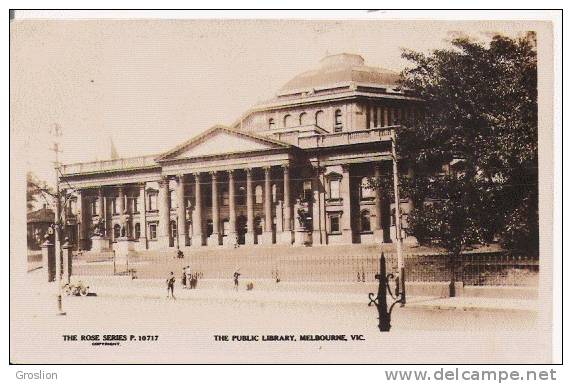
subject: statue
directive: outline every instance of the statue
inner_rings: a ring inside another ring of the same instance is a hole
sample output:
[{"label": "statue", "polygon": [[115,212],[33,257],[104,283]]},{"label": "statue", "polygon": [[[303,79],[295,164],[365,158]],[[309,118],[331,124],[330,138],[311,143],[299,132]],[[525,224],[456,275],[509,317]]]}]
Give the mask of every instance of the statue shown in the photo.
[{"label": "statue", "polygon": [[105,236],[105,222],[103,218],[99,218],[95,224],[93,226],[92,231],[94,236],[102,237]]}]

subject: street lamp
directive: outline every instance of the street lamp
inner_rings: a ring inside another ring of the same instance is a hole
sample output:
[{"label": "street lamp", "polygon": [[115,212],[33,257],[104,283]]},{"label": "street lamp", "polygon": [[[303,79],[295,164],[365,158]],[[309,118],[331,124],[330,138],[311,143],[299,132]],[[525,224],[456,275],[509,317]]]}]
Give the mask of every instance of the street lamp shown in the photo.
[{"label": "street lamp", "polygon": [[402,237],[401,214],[400,208],[399,185],[398,164],[398,160],[396,150],[396,131],[394,127],[391,134],[391,145],[393,168],[393,180],[395,203],[396,244],[398,263],[398,278],[397,289],[401,289],[401,306],[404,306],[406,302],[405,285],[405,268],[402,250]]}]

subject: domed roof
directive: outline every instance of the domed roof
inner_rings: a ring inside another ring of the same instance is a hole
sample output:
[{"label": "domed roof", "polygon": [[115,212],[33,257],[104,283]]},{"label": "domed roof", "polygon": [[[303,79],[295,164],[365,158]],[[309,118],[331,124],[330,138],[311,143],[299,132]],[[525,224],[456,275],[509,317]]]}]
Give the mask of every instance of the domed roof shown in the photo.
[{"label": "domed roof", "polygon": [[288,82],[280,89],[279,94],[285,94],[291,91],[325,87],[341,83],[346,83],[350,82],[389,86],[398,84],[399,76],[397,72],[391,71],[386,69],[366,66],[363,57],[355,54],[343,53],[324,57],[320,62],[320,66],[318,69],[307,71],[298,75]]}]

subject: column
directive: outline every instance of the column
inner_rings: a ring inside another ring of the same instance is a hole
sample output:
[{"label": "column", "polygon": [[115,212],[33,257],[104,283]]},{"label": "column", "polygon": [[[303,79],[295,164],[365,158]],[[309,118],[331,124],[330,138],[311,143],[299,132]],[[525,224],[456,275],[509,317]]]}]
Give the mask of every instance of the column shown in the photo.
[{"label": "column", "polygon": [[374,106],[370,106],[369,111],[370,115],[369,120],[369,128],[374,128],[375,126],[375,108]]},{"label": "column", "polygon": [[325,222],[322,218],[322,209],[324,202],[323,189],[321,186],[321,175],[322,171],[321,167],[314,167],[314,176],[312,182],[313,193],[312,212],[312,226],[313,224],[312,242],[314,245],[319,244],[325,244],[326,241],[325,236]]},{"label": "column", "polygon": [[146,193],[146,183],[144,182],[140,184],[139,201],[138,205],[139,213],[140,235],[139,240],[141,249],[148,249],[147,236],[147,207],[146,202],[147,204]]},{"label": "column", "polygon": [[378,127],[382,126],[382,109],[381,107],[377,107],[376,110],[377,116],[376,123],[376,127]]},{"label": "column", "polygon": [[229,170],[228,173],[229,187],[228,185],[229,199],[229,233],[225,234],[226,236],[224,239],[225,245],[234,246],[238,244],[238,241],[236,229],[236,216],[235,193],[235,189],[234,170]]},{"label": "column", "polygon": [[372,223],[372,228],[374,236],[374,241],[377,243],[383,243],[382,214],[382,202],[383,196],[381,187],[380,183],[381,179],[381,175],[380,164],[378,163],[374,165],[374,177],[376,181],[377,187],[375,190],[375,217]]},{"label": "column", "polygon": [[184,175],[180,173],[177,177],[177,215],[178,221],[177,225],[178,241],[178,247],[181,248],[186,246],[187,233],[186,216],[186,205],[184,179]]},{"label": "column", "polygon": [[[273,231],[272,227],[273,223],[272,210],[271,178],[271,167],[264,167],[265,182],[264,185],[264,231],[262,237],[262,244],[268,245],[273,243]],[[259,244],[261,243],[259,240]]]},{"label": "column", "polygon": [[118,187],[119,213],[120,224],[121,228],[120,237],[128,237],[127,224],[125,213],[126,213],[124,187],[123,189],[123,185]]},{"label": "column", "polygon": [[208,246],[216,246],[220,245],[220,238],[219,207],[219,203],[217,177],[217,171],[212,171],[214,172],[210,172],[211,176],[212,186],[212,215],[213,231],[212,235],[208,239]]},{"label": "column", "polygon": [[202,221],[202,205],[201,186],[200,173],[194,173],[195,185],[195,202],[193,212],[192,226],[193,232],[192,240],[191,244],[193,248],[197,248],[204,245],[204,241]]},{"label": "column", "polygon": [[255,244],[254,223],[254,206],[253,197],[252,174],[252,169],[248,168],[246,170],[246,192],[247,214],[247,232],[245,235],[245,245],[251,245]]},{"label": "column", "polygon": [[170,221],[169,191],[169,180],[166,176],[159,181],[159,204],[159,221],[157,239],[159,247],[164,248],[169,247],[170,237],[169,231]]},{"label": "column", "polygon": [[292,210],[290,198],[290,183],[289,164],[282,165],[283,171],[283,212],[283,217],[284,225],[281,243],[288,244],[292,244],[293,240],[292,225]]},{"label": "column", "polygon": [[87,225],[88,223],[85,191],[80,189],[78,192],[78,196],[79,218],[80,223],[79,228],[79,245],[81,250],[88,250],[88,242]]},{"label": "column", "polygon": [[353,235],[351,223],[351,200],[350,177],[350,168],[349,164],[343,164],[342,167],[341,193],[342,201],[342,207],[343,211],[341,219],[342,238],[341,241],[345,243],[352,243],[353,239]]},{"label": "column", "polygon": [[389,111],[387,107],[385,107],[384,110],[384,121],[383,125],[385,126],[389,126]]}]

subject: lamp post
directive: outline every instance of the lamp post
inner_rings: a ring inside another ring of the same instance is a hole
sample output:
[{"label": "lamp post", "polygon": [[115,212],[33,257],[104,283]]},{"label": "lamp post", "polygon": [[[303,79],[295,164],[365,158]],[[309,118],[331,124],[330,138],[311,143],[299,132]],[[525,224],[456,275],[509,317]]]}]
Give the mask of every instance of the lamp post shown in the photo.
[{"label": "lamp post", "polygon": [[396,238],[396,244],[398,263],[398,278],[397,287],[401,292],[401,306],[404,306],[406,302],[405,285],[405,268],[402,250],[402,237],[401,214],[400,208],[399,185],[398,164],[398,160],[396,150],[396,133],[395,128],[392,130],[391,139],[392,143],[391,148],[392,152],[393,172],[393,180],[395,203],[395,216]]},{"label": "lamp post", "polygon": [[57,315],[67,315],[63,310],[62,301],[62,288],[63,266],[63,260],[62,239],[63,235],[62,224],[62,219],[61,194],[59,180],[60,165],[59,162],[59,154],[61,150],[59,146],[58,138],[62,136],[61,128],[56,124],[52,133],[55,139],[51,150],[54,152],[55,158],[54,162],[56,191],[54,196],[55,200],[55,224],[54,239],[56,270],[56,276],[55,280],[57,287]]}]

